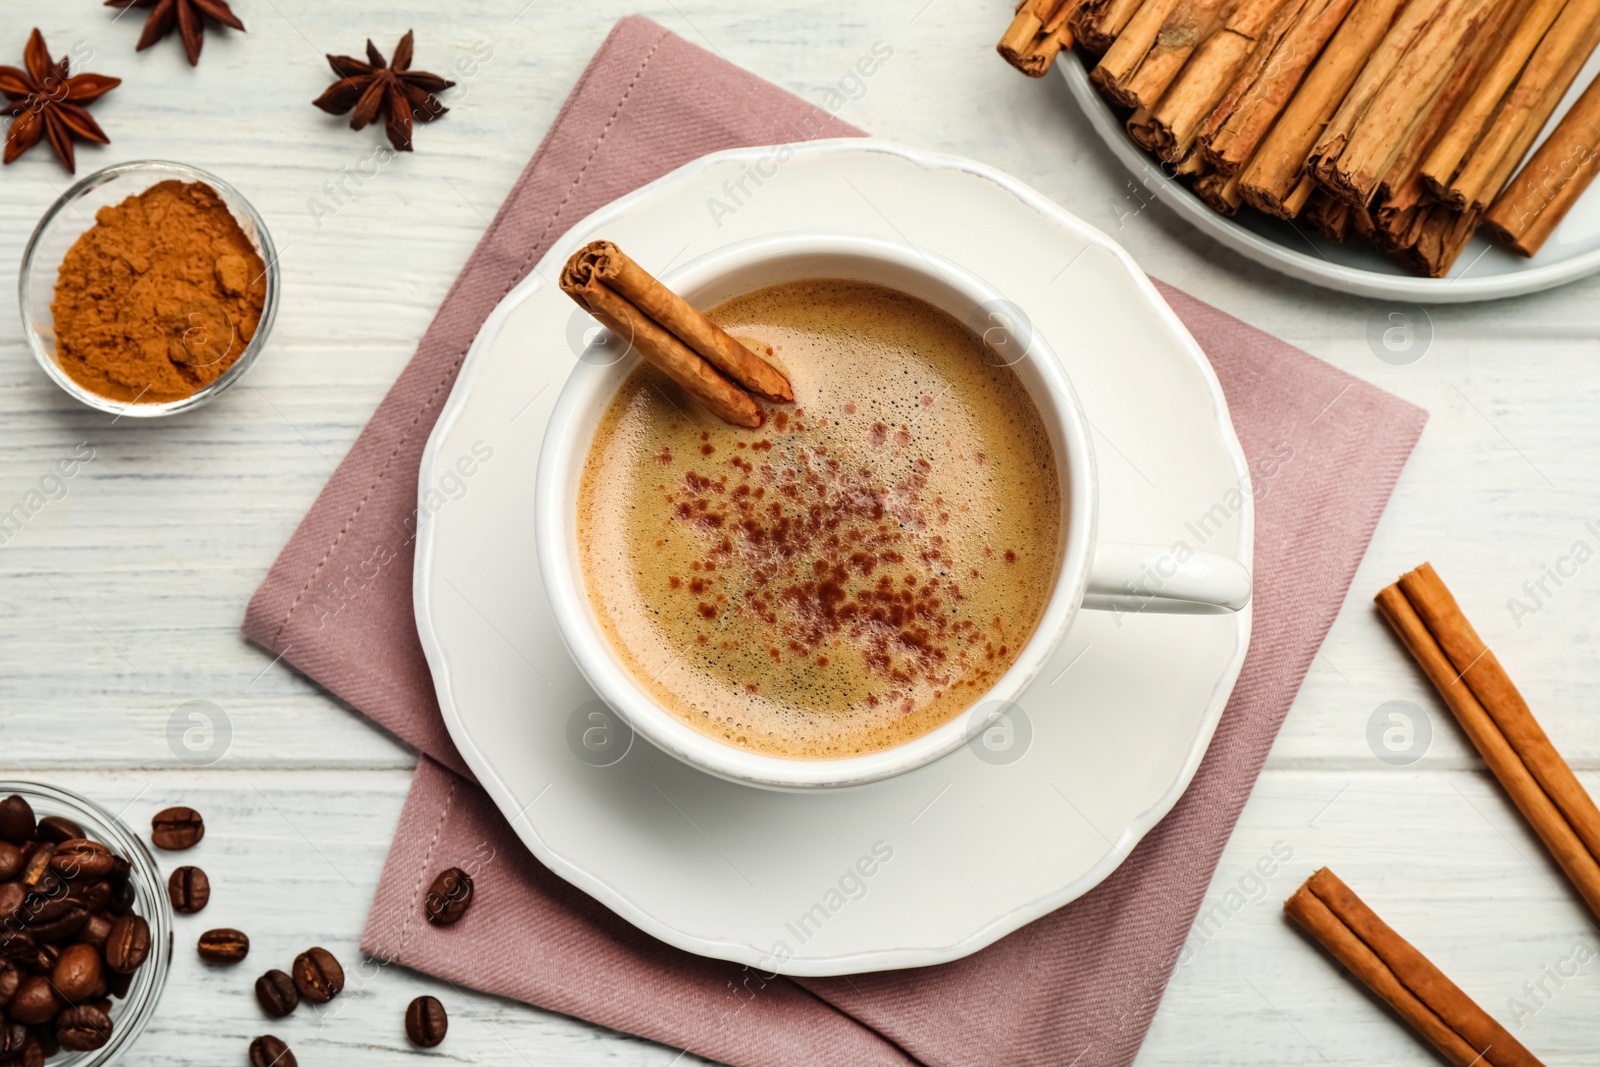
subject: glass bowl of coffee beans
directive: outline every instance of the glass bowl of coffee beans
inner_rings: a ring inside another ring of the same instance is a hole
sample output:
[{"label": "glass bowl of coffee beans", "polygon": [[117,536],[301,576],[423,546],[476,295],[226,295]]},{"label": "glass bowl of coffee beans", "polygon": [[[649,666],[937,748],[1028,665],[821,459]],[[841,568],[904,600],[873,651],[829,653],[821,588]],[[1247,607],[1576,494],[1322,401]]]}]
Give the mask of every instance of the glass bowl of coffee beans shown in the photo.
[{"label": "glass bowl of coffee beans", "polygon": [[167,980],[173,953],[173,917],[157,865],[147,846],[116,817],[88,799],[61,788],[36,783],[0,780],[0,1065],[7,1067],[102,1067],[120,1060],[151,1018]]}]

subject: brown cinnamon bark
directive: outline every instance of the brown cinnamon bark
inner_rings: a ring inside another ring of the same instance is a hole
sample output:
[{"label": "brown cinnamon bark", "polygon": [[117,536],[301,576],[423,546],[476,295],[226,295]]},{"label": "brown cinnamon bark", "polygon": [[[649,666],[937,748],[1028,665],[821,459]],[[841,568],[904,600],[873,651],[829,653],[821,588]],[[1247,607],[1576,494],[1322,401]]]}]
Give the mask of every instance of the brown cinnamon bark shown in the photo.
[{"label": "brown cinnamon bark", "polygon": [[1490,208],[1483,223],[1496,242],[1524,257],[1535,254],[1600,171],[1600,87],[1599,77],[1589,87]]},{"label": "brown cinnamon bark", "polygon": [[[1282,16],[1281,12],[1291,3],[1297,11],[1303,0],[1241,0],[1222,29],[1203,42],[1144,122],[1145,139],[1163,159],[1176,160],[1185,156],[1220,103],[1225,99],[1257,51],[1263,38],[1279,39],[1272,31],[1281,24],[1285,28],[1294,15]],[[1271,55],[1269,50],[1262,55],[1262,63]]]},{"label": "brown cinnamon bark", "polygon": [[1016,9],[1014,19],[997,44],[997,51],[1011,65],[1029,77],[1041,77],[1046,74],[1060,52],[1072,44],[1070,20],[1083,0],[1021,0]]},{"label": "brown cinnamon bark", "polygon": [[1334,197],[1324,189],[1313,192],[1300,216],[1303,221],[1319,234],[1337,243],[1342,243],[1351,232],[1353,208],[1347,203]]},{"label": "brown cinnamon bark", "polygon": [[1441,200],[1452,207],[1486,209],[1503,187],[1600,40],[1600,0],[1569,0],[1503,101],[1492,122],[1462,164]]},{"label": "brown cinnamon bark", "polygon": [[1152,0],[1135,16],[1090,75],[1106,95],[1123,106],[1138,108],[1148,107],[1159,100],[1199,45],[1216,31],[1235,0]]},{"label": "brown cinnamon bark", "polygon": [[1600,916],[1600,865],[1526,766],[1455,668],[1398,583],[1382,589],[1375,599],[1378,608],[1428,678],[1500,784],[1595,915]]},{"label": "brown cinnamon bark", "polygon": [[1229,176],[1213,170],[1197,178],[1193,184],[1193,190],[1199,198],[1216,212],[1225,216],[1233,216],[1243,202],[1238,192],[1238,176]]},{"label": "brown cinnamon bark", "polygon": [[1314,873],[1305,884],[1335,918],[1361,940],[1404,987],[1440,1019],[1482,1058],[1478,1062],[1493,1067],[1543,1067],[1537,1058],[1453,982],[1437,966],[1386,923],[1329,869],[1323,868]]},{"label": "brown cinnamon bark", "polygon": [[1453,1027],[1412,993],[1374,951],[1328,908],[1307,884],[1300,887],[1284,904],[1286,914],[1376,996],[1385,1003],[1455,1067],[1488,1067],[1481,1053],[1470,1046]]},{"label": "brown cinnamon bark", "polygon": [[1302,187],[1307,159],[1375,50],[1388,33],[1404,0],[1357,0],[1250,161],[1241,170],[1240,190],[1245,200],[1264,212],[1283,218],[1294,218],[1305,204],[1311,189]]},{"label": "brown cinnamon bark", "polygon": [[[1353,120],[1336,154],[1331,142],[1313,155],[1310,171],[1316,180],[1353,204],[1369,204],[1391,166],[1420,127],[1462,53],[1474,47],[1475,39],[1498,5],[1497,0],[1445,0],[1424,24],[1372,95],[1365,110]],[[1412,0],[1411,6],[1427,0]]]},{"label": "brown cinnamon bark", "polygon": [[1075,39],[1089,53],[1099,55],[1107,51],[1126,25],[1142,6],[1145,0],[1088,0],[1076,11],[1070,22]]},{"label": "brown cinnamon bark", "polygon": [[[1545,34],[1569,4],[1569,0],[1536,0],[1522,18],[1513,24],[1504,46],[1495,59],[1474,82],[1469,99],[1429,152],[1420,169],[1422,183],[1431,196],[1443,200],[1462,161],[1487,128],[1506,93],[1516,81]],[[1466,205],[1458,202],[1453,205],[1459,208]]]},{"label": "brown cinnamon bark", "polygon": [[[595,242],[573,254],[562,271],[559,285],[571,298],[690,393],[711,412],[731,424],[753,429],[763,424],[765,414],[754,398],[710,360],[701,347],[712,349],[717,356],[753,380],[757,378],[793,398],[786,379],[771,366],[725,334],[706,317],[673,294],[608,242]],[[747,359],[727,346],[736,346]]]},{"label": "brown cinnamon bark", "polygon": [[1209,137],[1202,137],[1202,145],[1208,158],[1217,169],[1230,175],[1238,172],[1253,156],[1275,121],[1300,86],[1301,82],[1353,5],[1354,0],[1311,0],[1301,10],[1265,65],[1260,75],[1246,91],[1223,126]]}]

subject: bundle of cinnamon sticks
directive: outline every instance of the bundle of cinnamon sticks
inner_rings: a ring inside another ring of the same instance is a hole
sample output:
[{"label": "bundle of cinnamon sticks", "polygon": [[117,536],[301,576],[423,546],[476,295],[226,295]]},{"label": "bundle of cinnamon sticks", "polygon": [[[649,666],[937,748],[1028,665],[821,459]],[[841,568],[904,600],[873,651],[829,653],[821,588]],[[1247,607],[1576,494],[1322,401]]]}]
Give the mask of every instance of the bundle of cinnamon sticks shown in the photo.
[{"label": "bundle of cinnamon sticks", "polygon": [[1217,211],[1230,215],[1245,204],[1280,219],[1300,219],[1332,239],[1365,238],[1417,274],[1445,276],[1480,225],[1512,252],[1532,256],[1594,176],[1600,144],[1600,90],[1592,86],[1525,167],[1518,166],[1600,40],[1600,0],[1023,0],[998,48],[1004,57],[1029,75],[1038,76],[1072,43],[1094,61],[1090,79],[1113,104],[1129,110],[1128,133]]},{"label": "bundle of cinnamon sticks", "polygon": [[1314,873],[1284,904],[1286,914],[1455,1067],[1541,1067],[1541,1062],[1418,950],[1391,928],[1331,871],[1323,868]]},{"label": "bundle of cinnamon sticks", "polygon": [[1432,683],[1480,755],[1596,917],[1600,917],[1600,811],[1551,742],[1493,652],[1483,642],[1431,565],[1425,563],[1382,591],[1375,597],[1378,608]]},{"label": "bundle of cinnamon sticks", "polygon": [[752,429],[763,425],[765,414],[756,397],[779,403],[794,402],[792,387],[782,372],[730,335],[703,313],[657,280],[611,242],[595,240],[571,255],[560,276],[560,288],[617,336],[689,393],[699,404],[729,424]]}]

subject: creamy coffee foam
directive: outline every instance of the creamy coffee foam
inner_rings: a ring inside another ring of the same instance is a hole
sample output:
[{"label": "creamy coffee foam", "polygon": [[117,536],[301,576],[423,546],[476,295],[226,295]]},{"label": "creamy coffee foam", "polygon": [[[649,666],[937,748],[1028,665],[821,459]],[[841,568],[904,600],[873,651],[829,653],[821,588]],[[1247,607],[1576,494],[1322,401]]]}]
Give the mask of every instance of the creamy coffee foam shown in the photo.
[{"label": "creamy coffee foam", "polygon": [[1061,549],[1061,497],[1054,455],[1037,409],[1013,371],[985,363],[982,342],[952,317],[914,298],[862,282],[818,281],[770,287],[719,306],[711,318],[786,371],[797,403],[770,408],[767,425],[754,431],[727,426],[698,407],[661,373],[643,364],[625,381],[601,421],[583,472],[578,513],[580,555],[589,598],[609,641],[640,685],[693,728],[738,747],[788,758],[837,758],[882,750],[924,734],[965,710],[1009,668],[1038,623],[1054,582]]}]

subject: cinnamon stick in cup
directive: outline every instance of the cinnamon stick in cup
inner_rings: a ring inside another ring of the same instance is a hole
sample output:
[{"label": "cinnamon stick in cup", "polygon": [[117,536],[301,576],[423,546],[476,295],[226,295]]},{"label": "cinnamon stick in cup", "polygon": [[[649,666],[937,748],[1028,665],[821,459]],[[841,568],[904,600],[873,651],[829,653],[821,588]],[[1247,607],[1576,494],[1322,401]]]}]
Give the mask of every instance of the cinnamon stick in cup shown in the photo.
[{"label": "cinnamon stick in cup", "polygon": [[749,428],[760,427],[765,416],[750,392],[778,402],[793,401],[792,389],[783,374],[725,332],[700,311],[669,290],[610,242],[596,241],[575,252],[561,272],[560,288],[620,337],[629,339],[636,350],[694,396],[701,404],[728,423]]},{"label": "cinnamon stick in cup", "polygon": [[1284,904],[1287,915],[1457,1067],[1543,1067],[1540,1061],[1419,951],[1391,928],[1333,873],[1324,867],[1313,874]]}]

